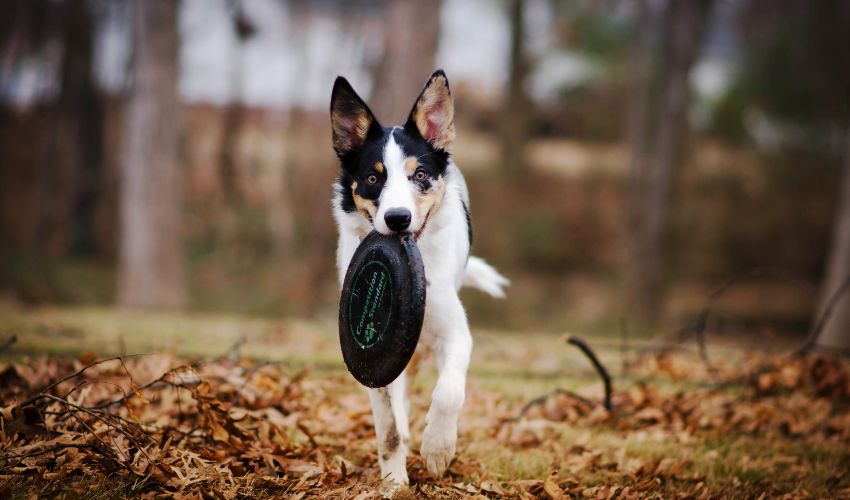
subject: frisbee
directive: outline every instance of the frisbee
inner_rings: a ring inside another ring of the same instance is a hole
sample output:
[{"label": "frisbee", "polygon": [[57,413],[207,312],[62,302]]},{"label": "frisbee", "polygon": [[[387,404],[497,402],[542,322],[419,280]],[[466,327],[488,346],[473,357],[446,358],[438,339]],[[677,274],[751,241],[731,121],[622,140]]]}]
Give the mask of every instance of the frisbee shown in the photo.
[{"label": "frisbee", "polygon": [[341,349],[347,368],[358,382],[370,388],[384,387],[396,379],[407,365],[415,350],[420,334],[424,317],[426,288],[424,266],[416,242],[411,234],[384,235],[372,230],[362,241],[354,253],[346,273],[340,298],[339,331]]}]

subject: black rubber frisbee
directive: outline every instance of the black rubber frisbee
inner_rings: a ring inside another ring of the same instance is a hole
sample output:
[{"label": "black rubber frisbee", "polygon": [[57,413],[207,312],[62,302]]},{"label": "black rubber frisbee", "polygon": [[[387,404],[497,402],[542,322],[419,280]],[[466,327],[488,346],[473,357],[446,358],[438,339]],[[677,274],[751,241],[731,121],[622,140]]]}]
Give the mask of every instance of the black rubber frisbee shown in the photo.
[{"label": "black rubber frisbee", "polygon": [[386,236],[373,231],[364,238],[354,254],[348,268],[341,293],[339,320],[339,333],[341,349],[347,368],[359,383],[372,388],[385,387],[401,374],[415,351],[424,318],[426,288],[424,266],[413,236],[409,234]]}]

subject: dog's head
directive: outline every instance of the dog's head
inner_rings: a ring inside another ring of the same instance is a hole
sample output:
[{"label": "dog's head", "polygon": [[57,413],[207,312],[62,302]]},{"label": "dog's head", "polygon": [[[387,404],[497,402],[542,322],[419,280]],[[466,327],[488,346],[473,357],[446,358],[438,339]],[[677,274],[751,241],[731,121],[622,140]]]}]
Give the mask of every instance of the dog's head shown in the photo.
[{"label": "dog's head", "polygon": [[430,216],[437,211],[445,193],[447,168],[449,163],[449,149],[454,137],[454,120],[453,103],[447,79],[443,71],[439,70],[432,74],[416,101],[403,127],[382,127],[368,107],[356,93],[345,78],[338,77],[334,85],[331,100],[331,118],[333,133],[333,146],[341,162],[342,171],[338,188],[342,196],[342,209],[348,212],[358,211],[381,234],[409,231],[418,237],[424,229]]}]

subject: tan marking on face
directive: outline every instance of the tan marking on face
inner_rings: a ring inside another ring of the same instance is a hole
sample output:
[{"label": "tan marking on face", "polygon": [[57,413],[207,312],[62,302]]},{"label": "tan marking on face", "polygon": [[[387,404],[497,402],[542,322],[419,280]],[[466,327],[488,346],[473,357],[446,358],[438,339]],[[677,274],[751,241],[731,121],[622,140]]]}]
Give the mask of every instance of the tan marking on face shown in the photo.
[{"label": "tan marking on face", "polygon": [[404,167],[405,171],[408,176],[412,176],[418,167],[418,162],[416,157],[411,156],[404,159]]},{"label": "tan marking on face", "polygon": [[436,213],[440,206],[445,194],[446,186],[446,178],[442,176],[437,179],[436,184],[431,187],[428,191],[417,195],[417,210],[418,214],[422,214],[423,219],[429,214]]},{"label": "tan marking on face", "polygon": [[423,92],[416,104],[416,108],[414,112],[414,120],[421,135],[436,148],[447,150],[451,145],[455,137],[453,101],[449,90],[447,80],[441,76],[431,82]]},{"label": "tan marking on face", "polygon": [[374,170],[379,173],[383,173],[384,171],[384,166],[382,162],[378,161],[379,162],[376,162],[374,166]]},{"label": "tan marking on face", "polygon": [[377,208],[373,200],[365,199],[356,192],[357,182],[355,181],[352,186],[352,194],[355,205],[359,213],[371,223],[374,219]]}]

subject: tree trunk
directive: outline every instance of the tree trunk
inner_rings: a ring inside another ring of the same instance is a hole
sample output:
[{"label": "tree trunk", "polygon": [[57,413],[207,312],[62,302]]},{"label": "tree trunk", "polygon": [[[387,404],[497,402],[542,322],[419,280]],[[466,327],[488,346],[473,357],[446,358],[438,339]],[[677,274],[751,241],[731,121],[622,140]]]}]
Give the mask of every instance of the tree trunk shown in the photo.
[{"label": "tree trunk", "polygon": [[[836,212],[832,236],[832,243],[822,284],[820,305],[817,310],[818,317],[822,314],[829,300],[836,292],[850,275],[850,126],[845,136],[845,152],[843,177],[839,194],[839,202]],[[850,349],[850,293],[845,292],[835,306],[828,322],[822,331],[818,341],[820,345]]]},{"label": "tree trunk", "polygon": [[526,94],[525,86],[529,72],[529,64],[525,49],[525,33],[524,20],[525,0],[510,0],[508,11],[511,36],[510,44],[509,71],[507,86],[500,124],[500,131],[502,147],[502,171],[510,175],[514,175],[524,170],[525,166],[525,153],[528,140],[529,114],[530,100]]},{"label": "tree trunk", "polygon": [[89,254],[95,251],[94,214],[98,198],[102,191],[102,103],[93,81],[93,40],[94,24],[89,4],[84,0],[68,0],[66,4],[66,18],[65,54],[63,59],[62,86],[59,100],[60,122],[65,129],[64,140],[69,141],[67,149],[71,153],[66,160],[71,162],[74,187],[72,191],[71,222],[71,250],[77,254]]},{"label": "tree trunk", "polygon": [[648,150],[651,140],[649,133],[652,127],[649,120],[652,100],[653,73],[650,69],[658,62],[654,59],[653,30],[658,27],[651,22],[655,16],[648,0],[638,0],[634,3],[635,11],[635,24],[633,34],[636,43],[632,45],[629,56],[628,71],[630,82],[630,98],[626,128],[626,135],[630,151],[627,185],[628,212],[626,233],[628,238],[626,280],[626,309],[632,317],[638,314],[633,304],[638,295],[640,264],[638,243],[641,233],[641,210],[644,205],[645,185],[647,178]]},{"label": "tree trunk", "polygon": [[377,72],[376,82],[370,104],[379,121],[386,125],[403,123],[410,111],[427,78],[434,70],[435,55],[438,48],[441,0],[389,0],[386,4],[388,10],[387,14],[385,51]]},{"label": "tree trunk", "polygon": [[666,277],[664,242],[667,232],[671,186],[682,159],[683,147],[686,136],[689,95],[689,73],[698,54],[712,0],[670,0],[666,11],[659,69],[658,91],[650,138],[652,147],[648,149],[651,158],[639,183],[642,191],[639,196],[637,229],[633,261],[629,266],[634,273],[631,297],[632,309],[631,313],[640,334],[651,331],[657,323],[660,315]]},{"label": "tree trunk", "polygon": [[178,50],[177,19],[177,2],[173,0],[136,0],[134,7],[134,39],[133,86],[126,111],[122,141],[121,168],[121,223],[119,277],[119,302],[124,305],[142,307],[181,307],[185,302],[184,262],[182,226],[182,172],[177,160],[178,144],[177,54]]}]

